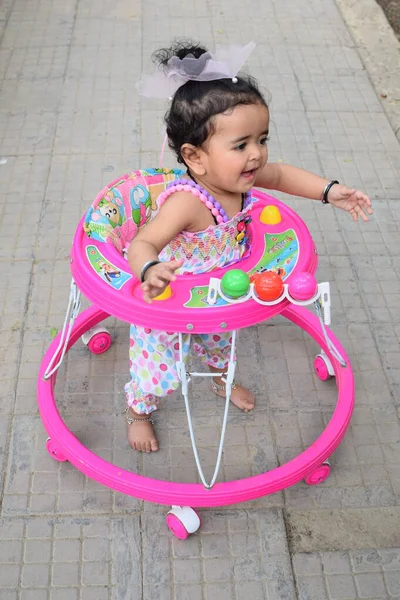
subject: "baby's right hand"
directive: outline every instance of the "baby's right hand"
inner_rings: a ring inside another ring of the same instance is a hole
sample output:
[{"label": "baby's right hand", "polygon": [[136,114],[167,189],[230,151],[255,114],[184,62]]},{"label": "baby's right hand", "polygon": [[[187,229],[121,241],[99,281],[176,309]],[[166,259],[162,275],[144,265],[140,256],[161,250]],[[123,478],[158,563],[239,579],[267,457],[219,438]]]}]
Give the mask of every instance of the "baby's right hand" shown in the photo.
[{"label": "baby's right hand", "polygon": [[163,293],[170,282],[176,279],[175,271],[183,265],[183,260],[177,261],[173,260],[166,262],[161,262],[149,268],[145,274],[145,281],[142,283],[143,297],[146,302],[151,303],[152,299]]}]

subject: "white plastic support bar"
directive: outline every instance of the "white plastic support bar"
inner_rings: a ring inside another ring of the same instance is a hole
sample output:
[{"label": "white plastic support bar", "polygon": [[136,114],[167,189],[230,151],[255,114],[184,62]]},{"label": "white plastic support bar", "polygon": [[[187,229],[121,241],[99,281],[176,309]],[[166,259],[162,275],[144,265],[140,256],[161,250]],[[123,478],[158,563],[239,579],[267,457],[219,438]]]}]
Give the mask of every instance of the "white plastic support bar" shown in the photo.
[{"label": "white plastic support bar", "polygon": [[[236,366],[236,361],[234,360],[235,356],[236,334],[236,329],[232,333],[232,342],[231,346],[230,359],[228,363],[227,377],[222,377],[222,379],[225,383],[226,391],[226,395],[231,395],[232,387]],[[225,431],[224,434],[225,436]]]},{"label": "white plastic support bar", "polygon": [[330,313],[331,306],[330,287],[329,282],[324,282],[319,284],[319,296],[318,300],[323,309],[324,321],[325,325],[329,326],[331,323],[331,311]]},{"label": "white plastic support bar", "polygon": [[[59,344],[52,357],[43,376],[45,380],[49,379],[58,369],[62,363],[67,350],[67,348],[74,322],[79,313],[81,302],[81,293],[74,280],[72,278],[70,288],[70,293],[68,305],[62,330],[61,332]],[[61,350],[61,355],[57,364],[53,368],[54,361]]]},{"label": "white plastic support bar", "polygon": [[343,358],[326,333],[325,324],[320,304],[319,299],[314,304],[315,309],[321,325],[321,329],[327,346],[332,354],[338,361],[342,367],[346,367],[347,365],[346,361]]},{"label": "white plastic support bar", "polygon": [[179,333],[179,356],[180,360],[176,362],[176,365],[179,378],[181,382],[182,388],[182,393],[185,397],[188,393],[188,385],[190,381],[190,376],[189,378],[187,373],[183,355],[183,340],[182,333]]},{"label": "white plastic support bar", "polygon": [[182,389],[182,394],[184,395],[188,394],[188,385],[190,381],[190,377],[188,377],[188,373],[186,372],[185,363],[180,361],[176,363],[176,365],[177,369],[179,378],[180,378]]},{"label": "white plastic support bar", "polygon": [[207,372],[194,372],[190,371],[188,374],[191,376],[196,377],[196,376],[201,377],[214,377],[215,375],[215,373]]},{"label": "white plastic support bar", "polygon": [[234,378],[236,364],[235,359],[236,331],[233,330],[230,357],[227,373],[222,378],[225,383],[226,395],[223,420],[216,464],[213,476],[210,483],[206,481],[199,457],[194,433],[189,400],[188,395],[188,384],[190,380],[190,376],[212,376],[216,374],[194,373],[187,373],[183,357],[183,340],[182,333],[179,333],[179,354],[180,360],[176,362],[178,374],[182,384],[182,394],[184,398],[190,436],[193,451],[196,465],[201,481],[206,489],[211,489],[216,481],[220,467],[226,430],[229,407],[232,385]]}]

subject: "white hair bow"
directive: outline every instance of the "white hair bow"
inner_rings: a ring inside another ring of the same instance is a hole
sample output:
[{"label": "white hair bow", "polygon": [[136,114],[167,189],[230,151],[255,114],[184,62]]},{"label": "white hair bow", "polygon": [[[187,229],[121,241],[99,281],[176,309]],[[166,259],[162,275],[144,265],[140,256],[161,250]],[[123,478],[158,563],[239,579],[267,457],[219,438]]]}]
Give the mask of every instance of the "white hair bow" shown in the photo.
[{"label": "white hair bow", "polygon": [[181,59],[175,56],[171,57],[165,65],[160,65],[153,75],[143,75],[137,85],[138,91],[142,96],[157,98],[171,98],[177,90],[189,80],[200,81],[209,81],[228,78],[235,80],[236,76],[256,46],[255,42],[250,42],[245,46],[233,45],[229,47],[217,47],[215,54],[207,52],[196,59],[192,53]]}]

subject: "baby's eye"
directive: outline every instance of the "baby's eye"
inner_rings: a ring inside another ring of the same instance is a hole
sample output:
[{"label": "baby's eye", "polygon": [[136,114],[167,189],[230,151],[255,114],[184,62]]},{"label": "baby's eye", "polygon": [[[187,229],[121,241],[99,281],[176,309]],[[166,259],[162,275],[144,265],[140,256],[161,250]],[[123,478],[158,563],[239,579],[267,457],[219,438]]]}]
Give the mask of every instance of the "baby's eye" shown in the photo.
[{"label": "baby's eye", "polygon": [[267,136],[265,136],[261,138],[260,139],[259,143],[262,145],[266,145],[269,140],[269,137]]},{"label": "baby's eye", "polygon": [[237,150],[241,151],[245,149],[246,145],[246,143],[244,142],[235,147],[235,150]]}]

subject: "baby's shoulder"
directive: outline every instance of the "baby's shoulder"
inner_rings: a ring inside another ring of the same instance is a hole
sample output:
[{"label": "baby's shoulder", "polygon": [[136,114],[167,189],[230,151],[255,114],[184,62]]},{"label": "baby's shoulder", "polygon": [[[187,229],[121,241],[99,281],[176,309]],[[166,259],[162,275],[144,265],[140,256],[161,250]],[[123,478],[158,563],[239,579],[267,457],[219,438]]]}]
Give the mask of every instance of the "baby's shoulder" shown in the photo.
[{"label": "baby's shoulder", "polygon": [[178,190],[167,197],[160,206],[159,216],[163,219],[174,219],[179,221],[182,225],[182,231],[196,232],[205,229],[213,223],[208,210],[204,210],[204,205],[198,197],[189,191],[183,190]]},{"label": "baby's shoulder", "polygon": [[199,198],[194,195],[190,192],[182,190],[183,191],[175,191],[169,196],[160,198],[160,207],[167,207],[170,209],[174,209],[186,211],[187,210],[193,210],[194,207],[199,206],[200,203]]}]

